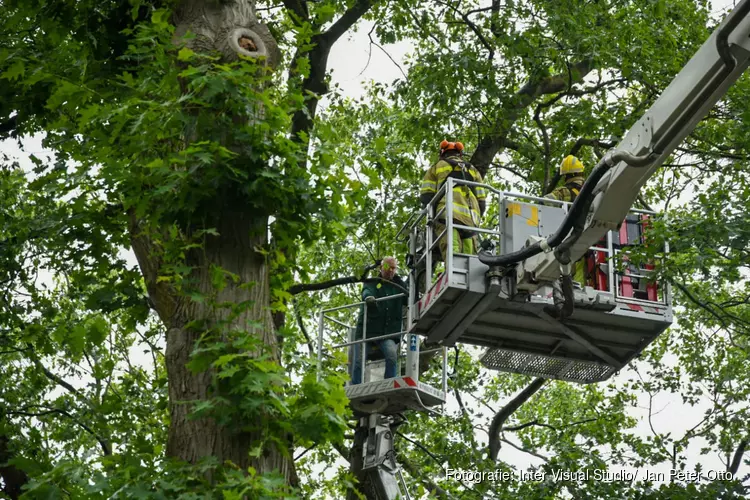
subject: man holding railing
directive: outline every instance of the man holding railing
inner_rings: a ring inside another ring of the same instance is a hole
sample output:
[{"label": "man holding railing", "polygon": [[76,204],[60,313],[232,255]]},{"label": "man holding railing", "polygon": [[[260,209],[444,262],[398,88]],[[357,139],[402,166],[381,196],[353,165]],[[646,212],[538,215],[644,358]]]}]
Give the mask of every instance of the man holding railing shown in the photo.
[{"label": "man holding railing", "polygon": [[[450,142],[443,140],[440,145],[440,154],[439,161],[428,170],[423,180],[420,195],[420,201],[423,207],[427,206],[449,177],[477,183],[482,183],[482,177],[475,167],[463,159],[464,145],[460,142]],[[485,210],[486,196],[486,191],[483,187],[457,184],[453,189],[453,211],[452,218],[454,223],[471,227],[478,227]],[[476,233],[463,229],[453,229],[452,246],[453,253],[475,254],[478,248]],[[439,235],[445,231],[446,214],[439,216],[434,228],[434,235]],[[447,246],[447,234],[440,239],[438,244],[443,261],[445,261]],[[435,208],[435,215],[445,207],[446,200],[444,195]]]},{"label": "man holding railing", "polygon": [[[362,291],[362,300],[366,303],[360,310],[355,333],[355,340],[367,339],[402,332],[403,308],[407,306],[408,287],[397,274],[398,264],[396,258],[388,256],[381,260],[379,279],[364,283]],[[399,335],[391,338],[378,340],[365,344],[365,360],[378,353],[385,358],[385,371],[384,378],[392,378],[397,376]],[[351,381],[352,385],[360,384],[362,380],[362,352],[363,344],[355,344],[352,350],[352,365]],[[386,299],[401,294],[403,296]]]}]

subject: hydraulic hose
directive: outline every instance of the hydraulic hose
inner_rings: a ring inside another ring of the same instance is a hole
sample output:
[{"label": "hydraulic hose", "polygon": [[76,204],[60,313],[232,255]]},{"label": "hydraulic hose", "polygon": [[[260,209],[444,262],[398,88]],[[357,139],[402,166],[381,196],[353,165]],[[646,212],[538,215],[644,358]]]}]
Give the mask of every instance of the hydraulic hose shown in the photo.
[{"label": "hydraulic hose", "polygon": [[552,283],[553,291],[553,305],[544,307],[544,311],[555,319],[564,319],[571,316],[575,308],[574,297],[574,290],[571,275],[566,275],[557,280]]},{"label": "hydraulic hose", "polygon": [[574,292],[572,278],[569,274],[561,278],[561,283],[564,300],[562,307],[559,311],[559,318],[564,319],[570,317],[574,310],[575,305],[574,300]]},{"label": "hydraulic hose", "polygon": [[502,255],[492,255],[486,252],[480,252],[478,256],[480,262],[490,266],[510,266],[544,251],[552,249],[561,244],[565,237],[579,220],[583,221],[593,200],[593,192],[599,182],[611,167],[622,161],[633,167],[646,166],[658,156],[655,152],[640,156],[636,156],[624,151],[610,151],[601,159],[585,182],[579,194],[561,225],[553,235],[546,239],[517,251]]},{"label": "hydraulic hose", "polygon": [[[569,251],[573,244],[576,242],[583,232],[583,224],[577,221],[574,225],[573,231],[554,251],[556,259],[563,264],[568,264],[570,261]],[[563,258],[565,255],[565,261]]]}]

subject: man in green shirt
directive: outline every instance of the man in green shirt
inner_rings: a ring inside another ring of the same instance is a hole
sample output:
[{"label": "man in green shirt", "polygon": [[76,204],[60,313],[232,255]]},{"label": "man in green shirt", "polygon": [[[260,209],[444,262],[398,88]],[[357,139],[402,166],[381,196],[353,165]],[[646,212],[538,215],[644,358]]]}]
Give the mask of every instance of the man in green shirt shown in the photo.
[{"label": "man in green shirt", "polygon": [[[384,257],[381,262],[379,279],[363,284],[362,299],[365,303],[360,310],[355,333],[355,340],[363,339],[363,329],[365,334],[364,338],[370,338],[402,332],[403,328],[403,309],[408,303],[406,295],[407,286],[401,278],[397,275],[398,263],[394,257]],[[385,371],[384,378],[392,378],[397,376],[399,336],[367,343],[365,360],[378,349],[385,359]],[[352,385],[360,384],[362,380],[362,344],[356,344],[352,350],[352,366],[351,381]],[[385,300],[377,300],[395,295],[404,294],[404,296]],[[367,320],[365,325],[364,318],[365,307],[367,310]]]}]

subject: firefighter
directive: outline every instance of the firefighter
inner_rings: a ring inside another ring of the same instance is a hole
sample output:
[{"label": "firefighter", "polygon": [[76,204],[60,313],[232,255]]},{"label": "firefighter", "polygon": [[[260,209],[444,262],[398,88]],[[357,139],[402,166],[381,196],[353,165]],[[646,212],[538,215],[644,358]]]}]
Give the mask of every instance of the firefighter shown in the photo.
[{"label": "firefighter", "polygon": [[[578,196],[585,181],[583,164],[578,158],[572,155],[569,155],[565,157],[560,166],[560,175],[563,179],[564,185],[555,189],[544,197],[546,198],[573,203]],[[581,284],[585,284],[585,260],[583,258],[574,264],[573,281]]]},{"label": "firefighter", "polygon": [[[421,186],[420,202],[424,208],[441,188],[449,177],[478,183],[482,183],[482,177],[475,167],[463,159],[464,145],[460,142],[450,142],[443,140],[440,145],[440,156],[438,162],[428,169]],[[471,227],[478,227],[485,210],[486,198],[486,190],[480,186],[455,185],[453,192],[453,223]],[[476,254],[478,248],[476,233],[465,229],[453,229],[452,253]],[[445,229],[445,214],[443,214],[434,225],[434,235],[440,235]],[[440,239],[439,246],[441,256],[444,262],[447,246],[447,234]],[[435,208],[435,214],[441,211],[446,204],[444,195]]]},{"label": "firefighter", "polygon": [[560,166],[560,175],[564,181],[564,185],[557,188],[544,197],[567,202],[573,202],[578,195],[585,181],[583,174],[583,164],[576,156],[568,155],[562,162]]},{"label": "firefighter", "polygon": [[[362,299],[365,303],[359,314],[355,335],[356,340],[362,339],[364,330],[364,338],[371,338],[401,332],[403,320],[403,309],[408,303],[406,296],[385,300],[377,301],[377,299],[403,294],[407,287],[403,280],[397,275],[398,265],[396,258],[391,256],[381,259],[379,281],[364,283],[362,291]],[[384,378],[394,378],[397,374],[399,337],[366,343],[366,354],[365,359],[371,359],[376,353],[383,356],[385,360],[385,371]],[[362,373],[362,344],[358,344],[353,347],[351,381],[352,385],[360,384]],[[364,307],[367,307],[367,321],[364,325]]]}]

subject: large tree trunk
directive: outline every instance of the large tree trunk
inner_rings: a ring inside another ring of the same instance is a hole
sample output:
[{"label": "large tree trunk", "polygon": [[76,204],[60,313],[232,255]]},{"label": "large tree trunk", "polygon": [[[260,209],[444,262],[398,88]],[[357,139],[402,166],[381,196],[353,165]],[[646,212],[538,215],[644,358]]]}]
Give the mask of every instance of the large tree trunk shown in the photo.
[{"label": "large tree trunk", "polygon": [[[361,471],[364,464],[363,455],[363,450],[368,434],[367,428],[363,426],[358,426],[355,432],[353,441],[349,456],[350,467],[350,471],[355,477],[359,483],[357,491],[368,500],[378,500],[377,496],[372,485],[370,484],[366,475]],[[346,500],[356,500],[360,497],[351,489],[347,491]]]},{"label": "large tree trunk", "polygon": [[[251,459],[248,454],[250,447],[263,441],[262,430],[239,433],[231,427],[223,427],[210,418],[188,418],[193,408],[189,402],[206,400],[216,394],[211,394],[213,371],[194,373],[186,367],[193,349],[204,330],[218,326],[223,331],[244,331],[261,339],[268,352],[278,359],[277,343],[269,306],[270,296],[268,267],[264,256],[252,250],[266,244],[267,218],[236,211],[224,210],[217,227],[220,236],[208,237],[203,249],[188,256],[186,264],[193,267],[194,291],[207,298],[201,302],[179,295],[163,283],[157,283],[160,263],[151,240],[144,226],[133,219],[131,223],[133,247],[146,280],[150,297],[167,329],[166,367],[168,375],[171,422],[168,435],[167,454],[194,463],[202,457],[213,456],[223,462],[228,460],[243,468],[252,466],[260,473],[277,470],[291,482],[295,477],[292,460],[287,450],[267,449],[260,457]],[[212,282],[211,265],[217,266],[240,277],[237,283],[229,281],[224,289],[218,292]],[[230,307],[218,307],[214,304],[248,304],[245,309],[234,316]],[[201,322],[201,329],[188,327],[195,321]]]},{"label": "large tree trunk", "polygon": [[[167,455],[193,463],[206,456],[216,457],[220,463],[230,461],[244,469],[252,465],[260,474],[278,470],[290,484],[296,481],[291,454],[286,450],[267,445],[260,457],[249,457],[249,449],[263,442],[262,429],[238,432],[233,425],[222,426],[212,418],[190,418],[194,401],[205,401],[212,397],[213,371],[194,373],[186,366],[202,333],[208,329],[224,332],[239,331],[261,338],[266,352],[278,361],[279,355],[270,310],[269,270],[264,256],[254,251],[267,245],[268,218],[244,208],[242,201],[226,196],[215,200],[214,213],[220,214],[206,226],[215,227],[220,235],[207,237],[202,248],[187,255],[185,265],[192,267],[191,289],[206,299],[197,301],[177,292],[167,284],[158,280],[162,263],[154,236],[161,232],[150,223],[131,216],[130,227],[133,248],[144,276],[150,297],[156,310],[167,329],[166,365],[168,378],[171,421],[168,434]],[[220,51],[226,60],[236,60],[238,52],[250,57],[264,56],[271,66],[279,61],[278,47],[270,31],[255,18],[254,1],[236,1],[184,0],[175,11],[175,42],[187,45],[196,52]],[[225,288],[217,292],[212,281],[212,267],[218,267],[240,277],[238,282],[228,280]],[[247,308],[233,315],[230,307],[222,307],[215,304],[248,304]],[[196,35],[184,42],[181,37],[189,32]],[[242,428],[253,427],[254,422],[250,422]],[[190,327],[198,322],[201,328]],[[239,145],[227,144],[230,149]],[[188,232],[197,228],[184,228]]]},{"label": "large tree trunk", "polygon": [[[10,441],[7,436],[0,434],[0,479],[2,479],[3,486],[0,492],[3,493],[12,500],[18,499],[22,493],[22,489],[29,479],[28,474],[12,465],[2,465],[14,458],[14,454],[10,448]],[[3,417],[0,412],[0,419]]]}]

